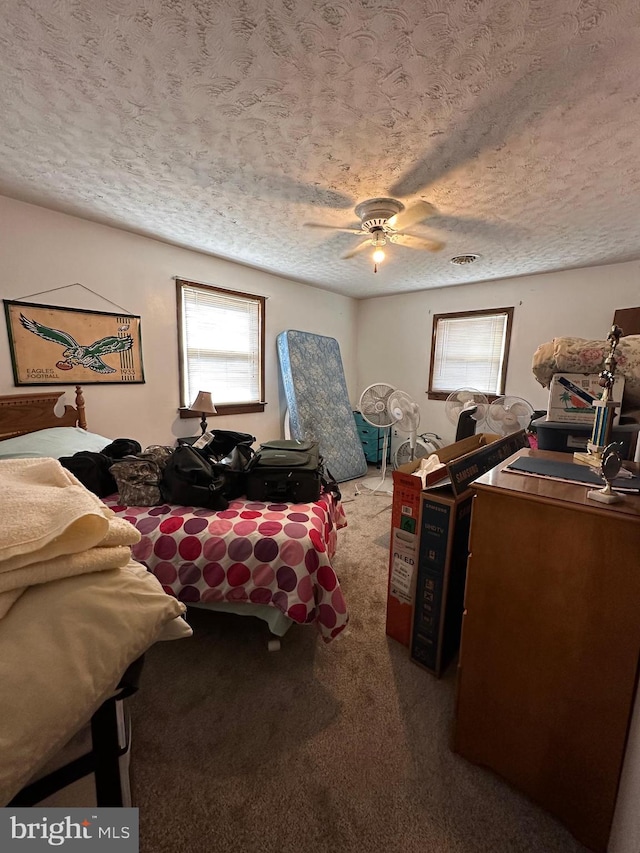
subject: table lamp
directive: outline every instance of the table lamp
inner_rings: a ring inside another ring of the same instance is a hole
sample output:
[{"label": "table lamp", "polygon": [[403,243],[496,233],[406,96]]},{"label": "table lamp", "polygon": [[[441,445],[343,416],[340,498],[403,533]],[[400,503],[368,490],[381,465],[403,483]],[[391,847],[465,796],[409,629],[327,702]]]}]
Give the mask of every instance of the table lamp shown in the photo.
[{"label": "table lamp", "polygon": [[190,411],[196,412],[201,415],[201,419],[200,424],[202,433],[203,435],[207,428],[206,416],[218,413],[217,412],[211,396],[210,392],[199,391],[196,398],[190,407]]}]

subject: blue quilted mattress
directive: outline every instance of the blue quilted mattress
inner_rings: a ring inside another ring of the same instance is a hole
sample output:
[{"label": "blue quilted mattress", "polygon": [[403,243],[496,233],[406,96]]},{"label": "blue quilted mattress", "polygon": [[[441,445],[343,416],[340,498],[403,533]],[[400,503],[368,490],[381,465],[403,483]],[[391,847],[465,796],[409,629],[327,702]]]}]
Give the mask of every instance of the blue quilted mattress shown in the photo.
[{"label": "blue quilted mattress", "polygon": [[367,464],[349,399],[338,342],[333,338],[295,330],[287,330],[277,335],[277,347],[285,395],[289,411],[291,437],[295,439],[317,440],[327,468],[337,481],[342,482],[361,476],[367,472]]}]

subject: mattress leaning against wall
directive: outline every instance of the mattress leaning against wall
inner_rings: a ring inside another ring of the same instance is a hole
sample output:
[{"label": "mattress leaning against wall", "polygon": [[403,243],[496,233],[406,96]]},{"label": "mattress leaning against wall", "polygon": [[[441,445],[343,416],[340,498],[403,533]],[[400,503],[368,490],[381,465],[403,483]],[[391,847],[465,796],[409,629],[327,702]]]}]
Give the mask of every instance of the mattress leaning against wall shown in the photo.
[{"label": "mattress leaning against wall", "polygon": [[286,330],[277,335],[277,347],[285,395],[289,411],[291,438],[318,441],[326,466],[337,481],[342,482],[361,476],[367,472],[367,464],[357,430],[348,394],[339,345],[336,339],[297,330]]}]

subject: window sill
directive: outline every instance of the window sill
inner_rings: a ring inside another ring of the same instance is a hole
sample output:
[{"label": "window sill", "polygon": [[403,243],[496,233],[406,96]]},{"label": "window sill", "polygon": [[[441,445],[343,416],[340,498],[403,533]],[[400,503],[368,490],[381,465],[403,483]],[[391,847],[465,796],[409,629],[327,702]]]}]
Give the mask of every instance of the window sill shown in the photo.
[{"label": "window sill", "polygon": [[[452,389],[452,392],[428,391],[426,392],[429,400],[437,400],[446,401],[449,396],[455,391],[461,389]],[[489,394],[485,394],[489,402],[491,403],[498,399],[501,395]]]},{"label": "window sill", "polygon": [[[231,415],[264,412],[266,402],[255,402],[253,403],[216,404],[217,415],[206,415],[207,422],[219,415]],[[178,410],[180,419],[201,419],[201,414],[185,407],[182,407]]]}]

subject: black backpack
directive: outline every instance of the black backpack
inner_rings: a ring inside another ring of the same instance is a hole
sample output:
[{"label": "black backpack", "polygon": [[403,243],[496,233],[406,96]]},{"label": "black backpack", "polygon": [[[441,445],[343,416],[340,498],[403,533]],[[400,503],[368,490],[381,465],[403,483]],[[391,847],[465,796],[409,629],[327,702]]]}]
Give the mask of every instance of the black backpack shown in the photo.
[{"label": "black backpack", "polygon": [[214,471],[211,463],[190,445],[179,445],[173,452],[165,466],[160,483],[160,491],[164,501],[185,506],[195,506],[224,511],[228,506],[228,502],[223,493],[224,479]]},{"label": "black backpack", "polygon": [[143,450],[139,442],[133,439],[125,438],[117,438],[103,449],[102,452],[114,461],[122,460],[125,456],[138,454]]},{"label": "black backpack", "polygon": [[112,494],[118,491],[116,481],[109,469],[114,460],[102,452],[80,451],[71,456],[63,457],[58,460],[62,466],[68,470],[90,491],[101,498]]}]

